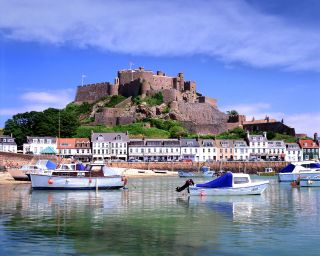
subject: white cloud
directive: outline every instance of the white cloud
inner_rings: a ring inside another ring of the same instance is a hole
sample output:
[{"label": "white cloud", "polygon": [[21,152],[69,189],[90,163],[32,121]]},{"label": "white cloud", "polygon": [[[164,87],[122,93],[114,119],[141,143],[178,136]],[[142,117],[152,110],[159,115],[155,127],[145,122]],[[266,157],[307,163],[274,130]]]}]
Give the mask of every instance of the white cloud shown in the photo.
[{"label": "white cloud", "polygon": [[59,45],[66,44],[72,44],[78,47],[94,47],[109,51],[134,54],[143,54],[157,56],[170,55],[183,55],[202,54],[217,58],[226,62],[239,62],[258,67],[265,67],[276,66],[291,70],[320,70],[320,34],[317,30],[293,25],[281,17],[268,15],[256,10],[243,0],[207,1],[203,0],[195,1],[173,1],[165,0],[161,1],[133,0],[111,1],[72,0],[68,1],[32,0],[27,1],[15,0],[14,1],[0,1],[0,9],[4,10],[0,18],[0,27],[4,36],[9,39],[50,43]]},{"label": "white cloud", "polygon": [[267,115],[271,119],[275,119],[279,121],[283,119],[285,124],[296,129],[296,133],[305,133],[312,137],[315,132],[320,133],[320,112],[313,112],[288,114],[280,112],[273,112],[271,104],[265,103],[259,102],[261,103],[244,104],[240,104],[231,106],[222,106],[221,110],[225,112],[229,110],[235,110],[242,114],[246,115],[247,120],[251,120],[253,117],[257,120],[258,119],[264,119]]},{"label": "white cloud", "polygon": [[62,107],[66,105],[68,103],[72,101],[71,94],[74,93],[74,90],[60,90],[62,91],[48,92],[30,92],[24,93],[21,97],[23,100],[31,102],[37,102],[38,104],[42,104],[49,105],[57,107]]},{"label": "white cloud", "polygon": [[21,95],[20,107],[8,108],[0,108],[0,118],[4,116],[6,117],[14,115],[18,113],[22,113],[30,111],[42,111],[48,108],[62,108],[66,106],[66,105],[74,100],[75,91],[72,89],[65,90],[54,91],[44,92],[28,92]]}]

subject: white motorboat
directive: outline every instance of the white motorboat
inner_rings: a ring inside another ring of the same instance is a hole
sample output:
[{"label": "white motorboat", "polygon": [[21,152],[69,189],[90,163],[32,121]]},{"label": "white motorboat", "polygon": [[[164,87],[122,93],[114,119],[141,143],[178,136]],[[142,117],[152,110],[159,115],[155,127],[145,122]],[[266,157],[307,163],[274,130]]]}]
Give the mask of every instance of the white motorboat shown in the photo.
[{"label": "white motorboat", "polygon": [[307,177],[312,178],[316,176],[320,175],[320,164],[319,162],[311,161],[305,161],[301,162],[293,162],[281,170],[278,175],[278,178],[280,182],[290,182]]},{"label": "white motorboat", "polygon": [[30,181],[29,173],[41,173],[49,171],[50,172],[56,168],[56,164],[50,160],[39,160],[35,163],[37,164],[28,164],[24,165],[20,168],[10,168],[8,171],[12,177],[16,180],[25,181]]},{"label": "white motorboat", "polygon": [[32,186],[33,189],[64,190],[75,189],[81,190],[100,189],[117,189],[121,188],[125,186],[127,181],[126,177],[118,174],[120,173],[112,169],[103,164],[98,163],[98,164],[93,163],[89,165],[83,170],[68,170],[64,171],[60,169],[55,170],[48,174],[34,173],[30,174]]},{"label": "white motorboat", "polygon": [[[262,181],[252,182],[250,177],[248,174],[240,173],[234,173],[228,172],[220,177],[209,182],[201,184],[193,184],[192,180],[187,180],[188,186],[184,185],[183,187],[188,187],[191,196],[201,196],[240,195],[258,195],[262,193],[269,185],[269,181]],[[180,188],[175,189],[179,192],[181,191]]]}]

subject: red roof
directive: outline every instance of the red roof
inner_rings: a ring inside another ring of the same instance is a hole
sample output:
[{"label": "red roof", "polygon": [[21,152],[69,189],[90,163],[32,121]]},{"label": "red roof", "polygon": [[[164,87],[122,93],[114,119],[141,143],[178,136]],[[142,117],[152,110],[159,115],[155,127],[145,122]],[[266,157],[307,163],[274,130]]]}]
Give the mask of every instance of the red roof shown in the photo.
[{"label": "red roof", "polygon": [[315,141],[311,140],[299,140],[299,144],[301,148],[319,148],[319,147]]}]

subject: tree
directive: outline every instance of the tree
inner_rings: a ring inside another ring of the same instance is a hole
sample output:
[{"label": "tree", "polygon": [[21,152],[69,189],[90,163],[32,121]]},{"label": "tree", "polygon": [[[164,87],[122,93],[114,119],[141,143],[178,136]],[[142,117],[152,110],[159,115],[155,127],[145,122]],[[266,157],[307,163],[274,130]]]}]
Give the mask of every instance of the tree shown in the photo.
[{"label": "tree", "polygon": [[235,110],[231,110],[226,112],[228,113],[226,114],[233,116],[239,115],[239,113]]}]

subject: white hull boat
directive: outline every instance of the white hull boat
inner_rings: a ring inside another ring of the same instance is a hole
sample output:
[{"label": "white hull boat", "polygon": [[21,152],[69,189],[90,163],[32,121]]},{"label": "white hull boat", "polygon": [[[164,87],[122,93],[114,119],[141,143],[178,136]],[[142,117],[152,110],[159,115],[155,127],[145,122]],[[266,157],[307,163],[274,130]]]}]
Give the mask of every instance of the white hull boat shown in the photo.
[{"label": "white hull boat", "polygon": [[69,190],[75,189],[79,190],[81,189],[85,190],[96,189],[118,189],[124,187],[124,180],[121,176],[109,177],[83,177],[61,176],[52,175],[34,174],[30,174],[31,178],[32,188],[40,190],[41,189],[51,189],[49,190],[56,189],[62,189]]},{"label": "white hull boat", "polygon": [[64,171],[65,170],[59,169],[53,171],[49,174],[39,173],[31,173],[30,176],[31,180],[32,188],[36,190],[81,190],[104,189],[117,189],[121,188],[125,186],[127,181],[126,177],[119,175],[118,170],[114,170],[108,167],[103,164],[89,164],[85,170],[72,170],[68,169]]},{"label": "white hull boat", "polygon": [[299,182],[300,182],[300,187],[320,187],[320,176],[314,176],[316,177],[311,177],[301,178]]},{"label": "white hull boat", "polygon": [[[192,180],[188,180],[188,185],[189,192],[191,196],[222,196],[227,195],[225,196],[242,195],[258,195],[262,194],[269,185],[269,181],[252,182],[250,176],[247,174],[239,173],[235,174],[228,171],[227,173],[220,177],[216,179],[206,183],[200,184],[196,184],[194,185]],[[182,191],[180,188],[175,189],[179,192]]]},{"label": "white hull boat", "polygon": [[279,172],[278,176],[279,182],[288,182],[297,181],[298,179],[307,178],[305,177],[313,178],[320,175],[320,163],[319,163],[307,161],[305,162],[300,162],[292,163],[287,166]]}]

